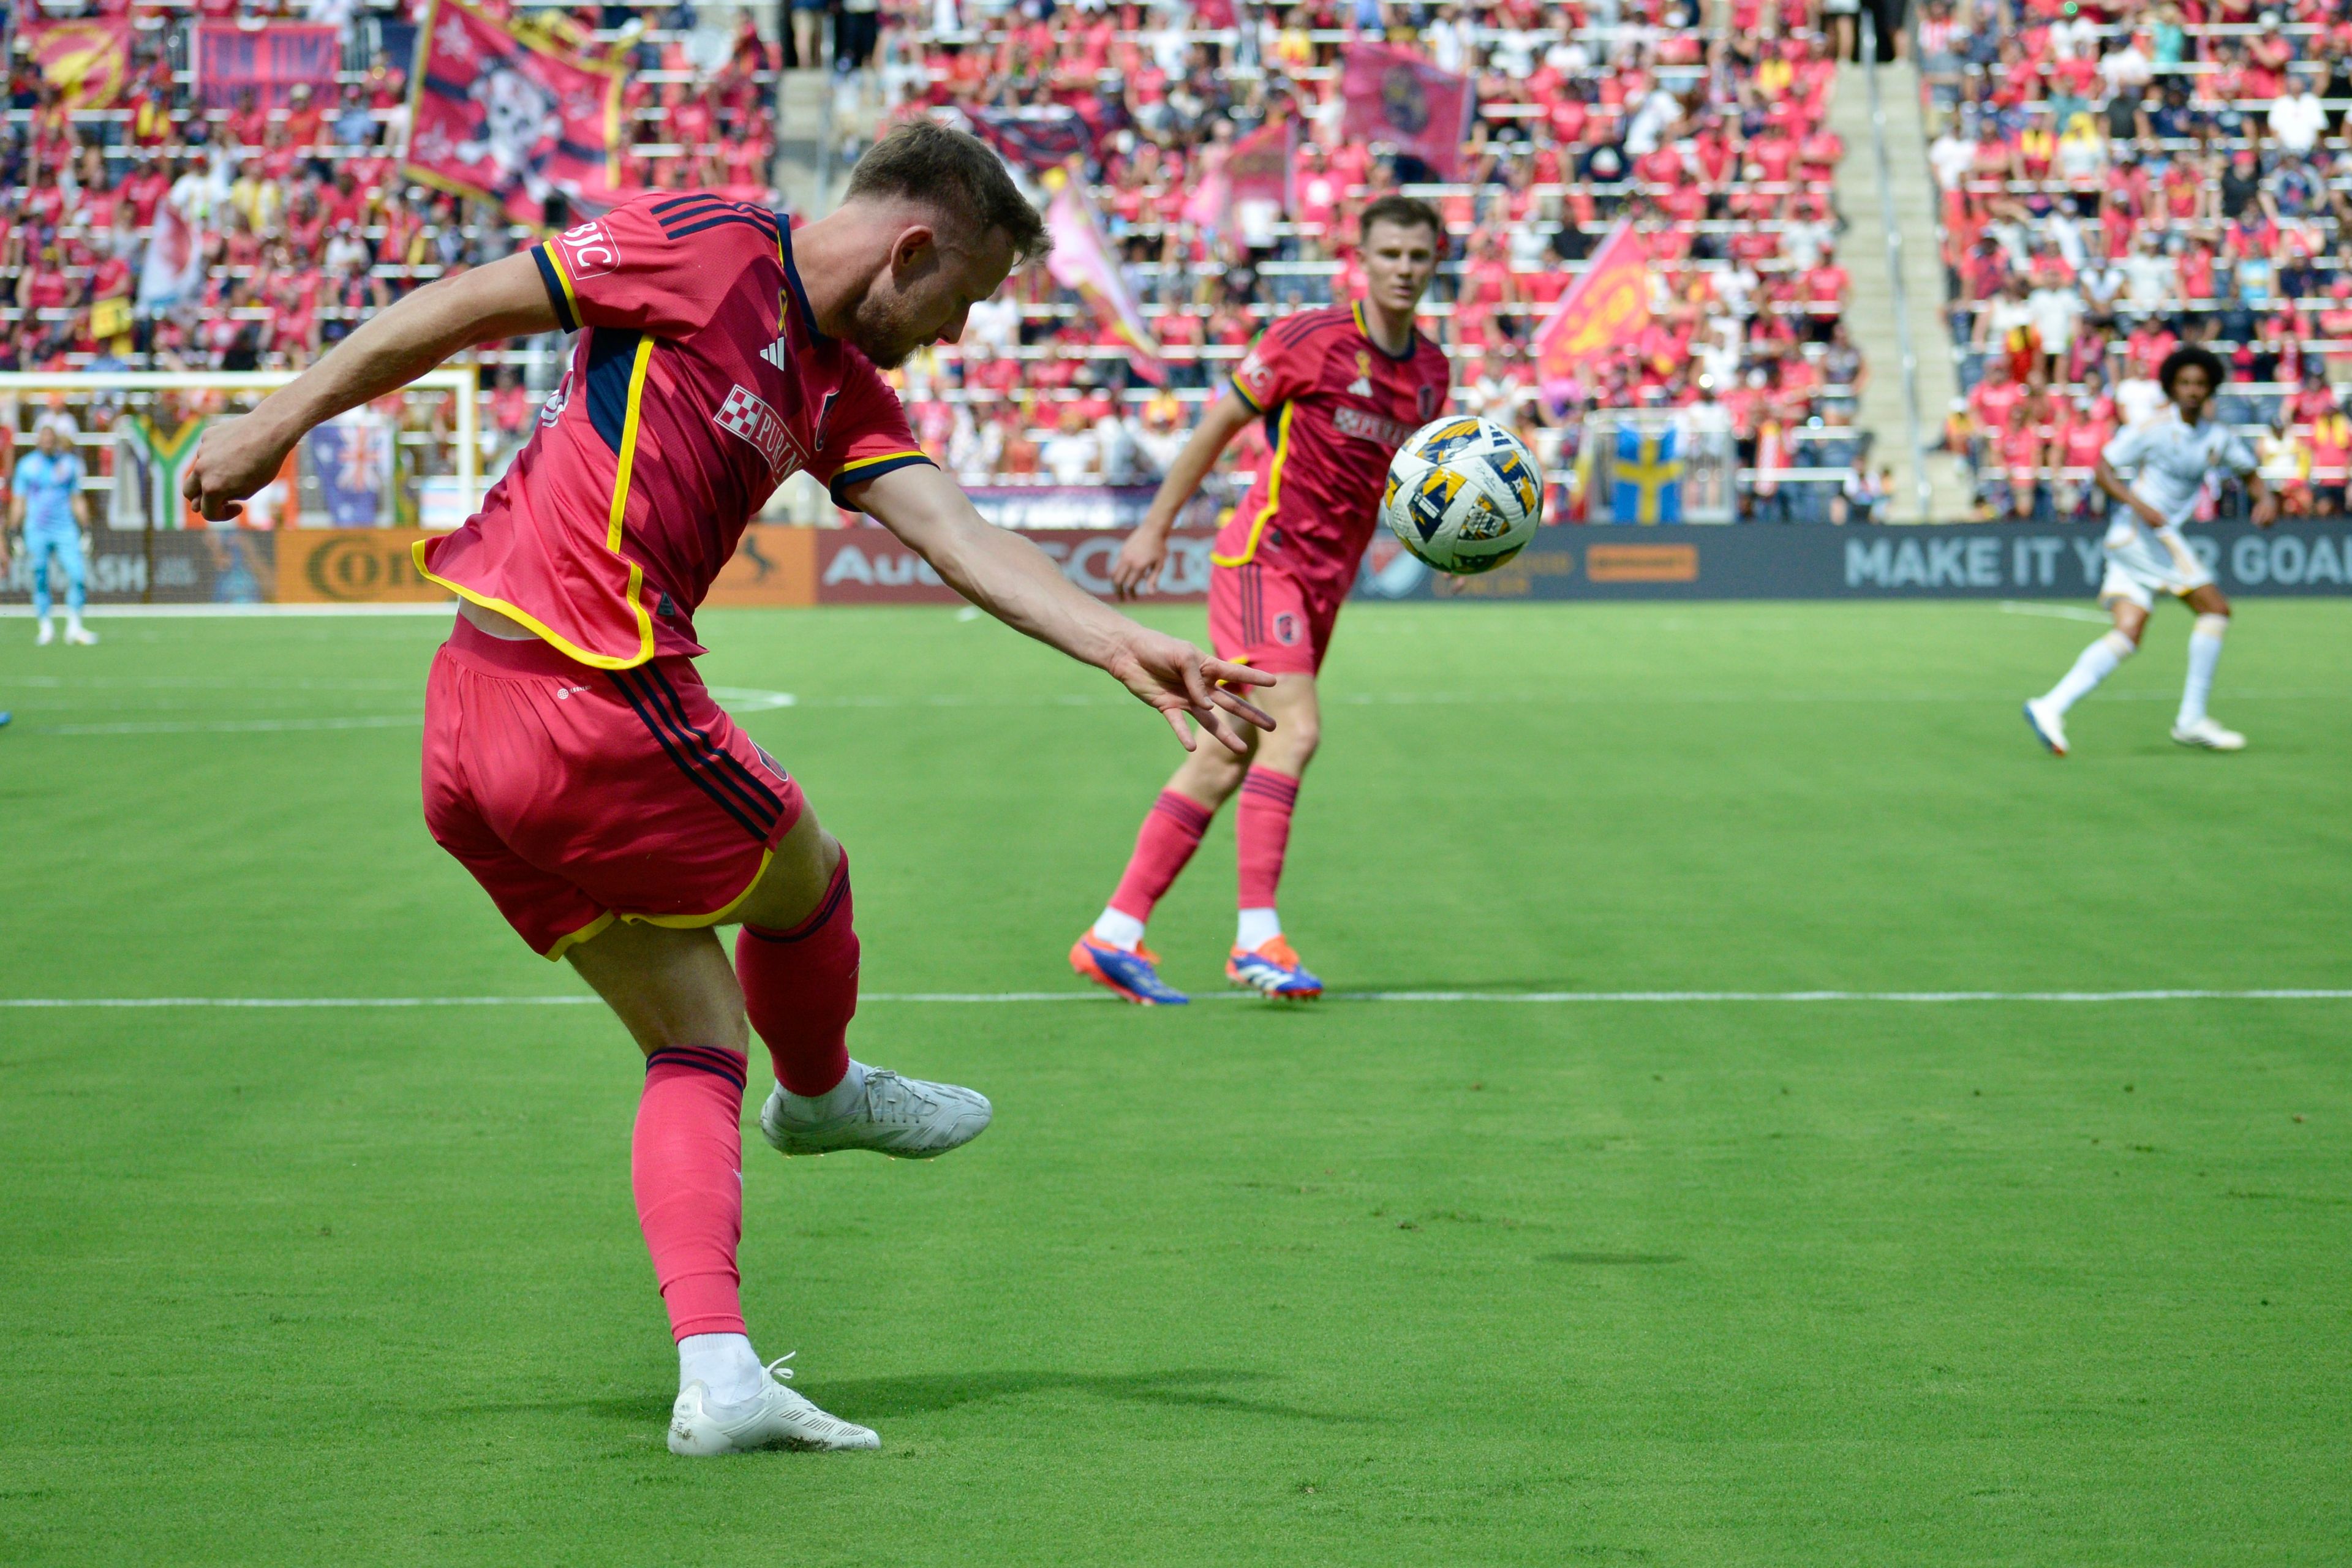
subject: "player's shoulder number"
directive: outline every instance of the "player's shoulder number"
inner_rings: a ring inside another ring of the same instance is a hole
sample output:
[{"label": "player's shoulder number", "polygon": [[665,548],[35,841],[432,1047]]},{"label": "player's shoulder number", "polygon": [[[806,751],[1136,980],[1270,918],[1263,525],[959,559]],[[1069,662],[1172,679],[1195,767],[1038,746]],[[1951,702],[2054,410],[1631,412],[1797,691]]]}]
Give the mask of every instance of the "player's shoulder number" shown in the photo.
[{"label": "player's shoulder number", "polygon": [[600,220],[589,220],[560,234],[555,242],[567,270],[575,281],[609,273],[619,268],[621,258],[617,244],[606,225]]}]

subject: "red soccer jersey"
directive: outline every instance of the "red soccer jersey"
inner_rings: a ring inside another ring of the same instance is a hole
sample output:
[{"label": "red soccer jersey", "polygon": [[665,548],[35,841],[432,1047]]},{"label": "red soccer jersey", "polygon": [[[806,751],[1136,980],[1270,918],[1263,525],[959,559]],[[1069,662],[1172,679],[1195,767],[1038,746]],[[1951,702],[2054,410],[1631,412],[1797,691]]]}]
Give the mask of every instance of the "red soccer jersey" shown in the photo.
[{"label": "red soccer jersey", "polygon": [[1271,455],[1244,501],[1219,534],[1211,560],[1230,567],[1259,561],[1276,563],[1318,595],[1335,601],[1347,593],[1374,529],[1390,459],[1407,437],[1444,411],[1451,371],[1444,353],[1418,331],[1402,357],[1391,356],[1372,341],[1362,321],[1360,307],[1331,306],[1292,314],[1263,334],[1235,372],[1233,391],[1264,416]]},{"label": "red soccer jersey", "polygon": [[792,261],[789,229],[780,214],[706,195],[655,192],[535,247],[531,252],[564,329],[583,329],[569,373],[540,416],[537,433],[463,529],[416,546],[417,564],[434,582],[520,621],[572,658],[601,668],[627,668],[659,655],[699,655],[690,617],[754,514],[785,477],[805,468],[835,491],[928,459],[916,446],[897,397],[865,355],[819,331]]}]

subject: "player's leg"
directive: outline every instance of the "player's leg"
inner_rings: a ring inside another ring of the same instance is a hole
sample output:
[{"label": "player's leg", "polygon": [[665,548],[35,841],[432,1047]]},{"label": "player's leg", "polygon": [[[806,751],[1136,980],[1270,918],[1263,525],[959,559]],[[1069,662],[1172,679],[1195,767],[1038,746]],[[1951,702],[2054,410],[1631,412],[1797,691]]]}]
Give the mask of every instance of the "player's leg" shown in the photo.
[{"label": "player's leg", "polygon": [[2053,756],[2069,754],[2063,720],[2070,708],[2097,687],[2137,650],[2153,602],[2148,589],[2111,563],[2101,595],[2112,616],[2114,626],[2083,650],[2072,667],[2050,691],[2025,703],[2024,715],[2029,725]]},{"label": "player's leg", "polygon": [[[1074,971],[1126,1000],[1145,1005],[1182,1005],[1190,999],[1160,978],[1157,958],[1142,942],[1151,912],[1192,858],[1215,814],[1242,784],[1248,761],[1206,741],[1190,754],[1155,800],[1138,830],[1130,858],[1113,893],[1093,927],[1076,940],[1068,955]],[[1207,605],[1211,645],[1219,657],[1248,663],[1253,656],[1251,568],[1212,568]],[[1258,731],[1245,729],[1244,737],[1255,743]]]},{"label": "player's leg", "polygon": [[87,593],[86,558],[79,529],[69,525],[58,534],[54,546],[67,578],[67,626],[65,639],[68,645],[93,646],[99,638],[84,626],[82,616]]},{"label": "player's leg", "polygon": [[878,1447],[872,1431],[830,1415],[782,1385],[790,1370],[761,1363],[748,1335],[741,1310],[738,1257],[743,1205],[740,1121],[748,1046],[742,994],[714,931],[616,921],[564,955],[620,1017],[646,1055],[646,1078],[632,1139],[632,1186],[638,1215],[679,1353],[679,1385],[667,1439],[673,1453],[705,1455],[770,1446],[833,1449]]},{"label": "player's leg", "polygon": [[28,559],[31,580],[31,602],[37,622],[37,646],[47,646],[53,642],[56,635],[53,621],[53,599],[49,581],[50,552],[47,531],[27,524],[22,533],[22,546]]},{"label": "player's leg", "polygon": [[1304,968],[1283,932],[1276,903],[1300,783],[1319,745],[1319,700],[1316,675],[1295,670],[1279,675],[1276,685],[1255,695],[1276,721],[1274,731],[1262,735],[1240,790],[1235,819],[1238,878],[1236,937],[1227,967],[1228,978],[1272,995],[1302,999],[1320,994],[1321,983]]},{"label": "player's leg", "polygon": [[931,1158],[968,1142],[987,1128],[992,1112],[987,1098],[968,1088],[913,1079],[857,1062],[847,1052],[846,1032],[856,1010],[861,952],[847,854],[807,810],[776,847],[765,873],[734,913],[743,923],[735,946],[735,970],[752,1026],[769,1047],[775,1083],[760,1119],[766,1140],[787,1156],[864,1149],[904,1158]]},{"label": "player's leg", "polygon": [[2182,595],[2185,603],[2197,617],[2189,643],[2188,666],[2181,702],[2171,734],[2178,743],[2221,751],[2243,750],[2245,736],[2218,724],[2205,710],[2231,617],[2231,605],[2219,587],[2208,582]]}]

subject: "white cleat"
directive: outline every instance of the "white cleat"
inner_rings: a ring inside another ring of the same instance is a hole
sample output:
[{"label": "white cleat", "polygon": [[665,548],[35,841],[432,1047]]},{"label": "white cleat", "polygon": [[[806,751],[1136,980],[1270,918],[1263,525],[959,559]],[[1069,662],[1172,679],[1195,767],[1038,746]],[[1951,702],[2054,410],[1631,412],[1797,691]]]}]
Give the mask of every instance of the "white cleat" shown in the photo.
[{"label": "white cleat", "polygon": [[2181,745],[2224,752],[2237,752],[2244,749],[2247,742],[2243,734],[2226,729],[2208,715],[2187,726],[2175,726],[2170,732],[2173,741]]},{"label": "white cleat", "polygon": [[55,626],[49,622],[45,620],[39,624],[37,635],[37,646],[41,647],[50,646],[56,639]]},{"label": "white cleat", "polygon": [[688,1384],[676,1398],[667,1444],[672,1454],[703,1457],[779,1447],[805,1451],[877,1450],[881,1444],[875,1431],[831,1415],[786,1387],[779,1380],[792,1377],[788,1354],[767,1366],[768,1378],[761,1393],[739,1405],[720,1405],[710,1401],[707,1386],[698,1381]]},{"label": "white cleat", "polygon": [[763,1105],[760,1126],[768,1142],[788,1157],[864,1148],[900,1158],[932,1159],[973,1140],[989,1125],[992,1113],[989,1100],[971,1089],[905,1078],[887,1069],[866,1069],[863,1093],[855,1107],[840,1116],[812,1121],[794,1118],[787,1110],[784,1089],[779,1084]]},{"label": "white cleat", "polygon": [[2068,754],[2068,746],[2062,715],[2041,699],[2028,700],[2023,706],[2024,719],[2038,739],[2053,755],[2063,758]]},{"label": "white cleat", "polygon": [[65,642],[69,646],[95,646],[100,640],[95,633],[81,626],[70,626],[65,633]]}]

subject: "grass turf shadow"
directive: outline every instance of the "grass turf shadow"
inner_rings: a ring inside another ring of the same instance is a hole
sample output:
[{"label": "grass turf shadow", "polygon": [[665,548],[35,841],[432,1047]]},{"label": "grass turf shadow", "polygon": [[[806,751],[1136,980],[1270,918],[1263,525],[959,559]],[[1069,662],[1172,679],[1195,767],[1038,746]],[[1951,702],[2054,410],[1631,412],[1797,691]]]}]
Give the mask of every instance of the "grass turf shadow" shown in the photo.
[{"label": "grass turf shadow", "polygon": [[1045,1371],[921,1374],[827,1381],[818,1395],[828,1410],[859,1421],[880,1420],[949,1410],[968,1405],[1043,1393],[1073,1392],[1101,1399],[1336,1424],[1380,1424],[1375,1418],[1316,1411],[1272,1400],[1248,1398],[1220,1391],[1215,1385],[1265,1381],[1271,1375],[1261,1372],[1213,1369],[1189,1369],[1146,1373],[1090,1374]]}]

